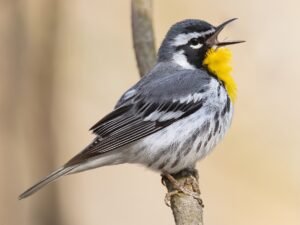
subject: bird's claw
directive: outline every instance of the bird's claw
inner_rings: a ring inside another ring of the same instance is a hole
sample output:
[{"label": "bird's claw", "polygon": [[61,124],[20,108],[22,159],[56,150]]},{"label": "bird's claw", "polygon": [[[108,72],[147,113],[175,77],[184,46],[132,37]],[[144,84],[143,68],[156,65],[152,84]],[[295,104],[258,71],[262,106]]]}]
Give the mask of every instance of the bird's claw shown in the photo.
[{"label": "bird's claw", "polygon": [[165,176],[162,174],[161,175],[161,181],[162,185],[166,186]]},{"label": "bird's claw", "polygon": [[165,204],[169,207],[171,207],[171,197],[174,195],[178,194],[180,192],[177,190],[173,190],[175,191],[168,192],[165,196],[165,200],[164,198]]},{"label": "bird's claw", "polygon": [[[180,184],[172,175],[168,174],[163,174],[162,177],[162,184],[166,186],[166,179],[170,182],[175,190],[168,192],[165,197],[165,201],[166,205],[170,207],[172,205],[170,204],[172,196],[182,193],[190,196],[196,199],[203,208],[204,206],[202,200],[200,196],[200,192],[196,178],[192,177],[187,178],[184,183],[184,185]],[[185,184],[191,185],[193,190],[194,191],[189,190],[184,187]]]}]

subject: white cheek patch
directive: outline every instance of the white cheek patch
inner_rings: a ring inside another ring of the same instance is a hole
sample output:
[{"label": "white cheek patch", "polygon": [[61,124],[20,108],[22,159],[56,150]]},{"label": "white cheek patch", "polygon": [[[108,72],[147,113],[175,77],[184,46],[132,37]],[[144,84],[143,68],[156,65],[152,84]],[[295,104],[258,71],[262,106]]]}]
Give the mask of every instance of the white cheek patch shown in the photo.
[{"label": "white cheek patch", "polygon": [[182,67],[185,69],[195,69],[195,67],[189,63],[186,56],[185,57],[184,52],[182,49],[181,51],[174,53],[173,58],[173,62]]},{"label": "white cheek patch", "polygon": [[211,29],[203,32],[196,32],[186,33],[180,34],[175,37],[173,43],[172,41],[172,46],[179,46],[187,44],[192,38],[197,38],[203,36],[205,36],[211,34],[215,32],[215,29]]},{"label": "white cheek patch", "polygon": [[202,47],[203,45],[199,43],[196,45],[190,45],[190,47],[194,49],[198,49]]}]

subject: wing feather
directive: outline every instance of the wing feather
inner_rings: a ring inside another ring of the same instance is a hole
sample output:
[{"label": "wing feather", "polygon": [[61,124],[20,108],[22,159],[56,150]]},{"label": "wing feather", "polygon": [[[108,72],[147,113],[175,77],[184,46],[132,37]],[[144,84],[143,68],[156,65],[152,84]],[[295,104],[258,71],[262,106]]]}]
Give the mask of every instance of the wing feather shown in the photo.
[{"label": "wing feather", "polygon": [[183,71],[175,73],[171,76],[164,76],[144,79],[134,87],[124,94],[117,104],[116,109],[99,121],[90,129],[97,137],[94,141],[81,152],[71,159],[65,166],[70,166],[79,164],[89,159],[130,144],[156,132],[189,115],[200,109],[206,101],[205,93],[208,89],[208,83],[211,78],[202,71],[188,72]]},{"label": "wing feather", "polygon": [[[98,122],[93,131],[102,138],[101,140],[97,139],[84,150],[69,161],[66,165],[69,166],[77,164],[89,159],[129,144],[156,132],[168,126],[178,120],[187,116],[201,108],[206,99],[203,98],[196,102],[191,101],[187,103],[170,102],[154,103],[147,103],[148,107],[144,110],[140,111],[137,105],[144,107],[145,104],[134,104],[124,112],[122,108],[123,116],[113,111],[113,115],[109,115],[105,118],[110,118],[110,120],[104,120],[103,124]],[[154,120],[145,119],[155,112],[156,112],[160,115]],[[183,113],[179,118],[177,114],[179,111]]]}]

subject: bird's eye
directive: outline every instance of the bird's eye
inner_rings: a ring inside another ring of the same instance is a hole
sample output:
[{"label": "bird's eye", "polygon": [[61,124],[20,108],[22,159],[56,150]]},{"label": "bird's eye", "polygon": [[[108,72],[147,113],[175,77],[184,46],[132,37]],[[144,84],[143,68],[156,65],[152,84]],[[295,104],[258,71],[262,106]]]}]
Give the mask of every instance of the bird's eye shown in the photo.
[{"label": "bird's eye", "polygon": [[199,40],[196,38],[194,38],[190,40],[190,47],[194,49],[198,49],[203,45],[201,44],[200,44]]},{"label": "bird's eye", "polygon": [[191,46],[192,45],[196,45],[200,43],[199,42],[197,38],[192,38],[190,41]]}]

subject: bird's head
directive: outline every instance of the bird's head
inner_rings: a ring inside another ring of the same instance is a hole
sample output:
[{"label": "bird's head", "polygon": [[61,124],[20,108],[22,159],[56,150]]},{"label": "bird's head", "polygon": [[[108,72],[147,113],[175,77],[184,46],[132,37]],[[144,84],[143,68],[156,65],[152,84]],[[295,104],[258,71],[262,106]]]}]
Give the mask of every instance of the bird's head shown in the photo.
[{"label": "bird's head", "polygon": [[158,57],[158,62],[165,61],[172,61],[177,64],[186,69],[203,68],[203,63],[207,55],[208,51],[215,47],[219,47],[244,42],[242,41],[232,41],[222,42],[218,41],[218,36],[225,26],[236,19],[232,19],[227,21],[216,27],[204,21],[192,19],[179,22],[172,26],[168,32],[159,50]]}]

